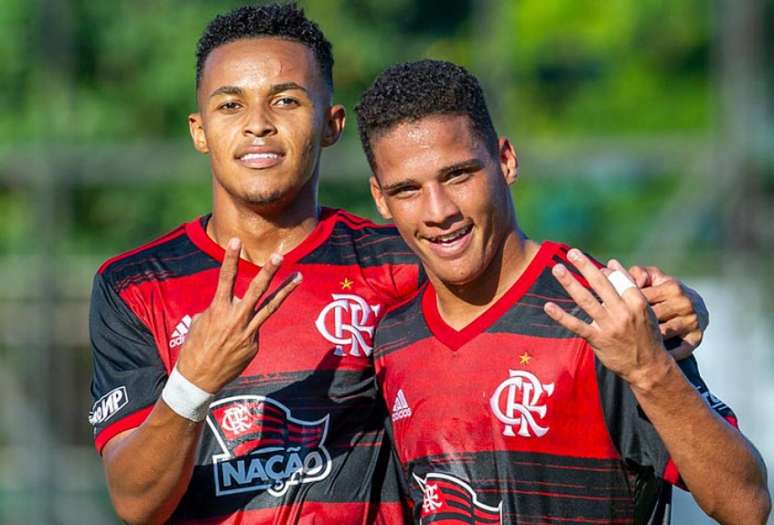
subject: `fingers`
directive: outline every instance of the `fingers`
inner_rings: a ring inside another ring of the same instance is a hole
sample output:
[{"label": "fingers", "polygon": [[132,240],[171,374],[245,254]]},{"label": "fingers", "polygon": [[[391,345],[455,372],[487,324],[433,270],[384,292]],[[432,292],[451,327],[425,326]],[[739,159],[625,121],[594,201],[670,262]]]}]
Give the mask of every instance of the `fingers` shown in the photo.
[{"label": "fingers", "polygon": [[679,280],[669,277],[671,278],[664,279],[659,283],[643,289],[643,293],[651,304],[661,302],[683,296],[685,296],[683,292],[683,288]]},{"label": "fingers", "polygon": [[[588,282],[592,289],[602,300],[605,306],[610,307],[615,310],[620,308],[622,299],[611,282],[608,279],[596,266],[592,261],[579,250],[575,249],[571,249],[568,253],[568,257]],[[620,271],[628,278],[628,274],[624,268],[618,262],[613,260],[613,269]],[[589,310],[585,311],[599,322],[599,318],[593,315]],[[593,302],[597,304],[599,303],[592,297]],[[581,303],[578,304],[583,307]]]},{"label": "fingers", "polygon": [[296,272],[283,282],[275,292],[266,300],[250,322],[248,328],[249,331],[257,331],[264,321],[271,316],[302,281],[302,273]]},{"label": "fingers", "polygon": [[686,335],[685,326],[681,318],[674,318],[659,323],[659,328],[660,332],[665,340]]},{"label": "fingers", "polygon": [[696,348],[694,345],[684,340],[679,346],[673,349],[669,350],[670,355],[676,360],[679,361],[687,358],[692,355]]},{"label": "fingers", "polygon": [[237,238],[231,238],[227,244],[223,261],[219,273],[218,283],[213,301],[225,302],[231,303],[233,295],[233,290],[238,268],[238,264],[241,246],[241,241]]},{"label": "fingers", "polygon": [[[666,321],[679,316],[693,316],[693,311],[691,303],[689,299],[685,297],[678,297],[674,299],[655,303],[652,307],[655,314],[659,321]],[[649,295],[644,293],[647,290],[642,290],[647,300]],[[699,326],[697,322],[696,329]]]},{"label": "fingers", "polygon": [[635,284],[641,289],[651,284],[649,275],[646,269],[640,266],[635,265],[629,268],[629,273],[634,279]]},{"label": "fingers", "polygon": [[603,319],[606,315],[605,309],[590,292],[573,277],[564,265],[558,264],[552,268],[552,273],[574,301],[594,320]]},{"label": "fingers", "polygon": [[672,278],[672,277],[664,273],[659,267],[655,266],[645,266],[640,268],[646,273],[647,277],[647,284],[653,286],[658,285],[667,280]]},{"label": "fingers", "polygon": [[700,343],[703,335],[702,331],[698,327],[698,323],[695,316],[688,316],[684,317],[678,317],[659,323],[659,329],[664,339],[669,339],[673,337],[677,337],[688,340],[696,346]]},{"label": "fingers", "polygon": [[243,315],[252,316],[258,301],[268,288],[283,259],[282,255],[274,252],[269,258],[261,269],[251,282],[243,297],[241,306]]},{"label": "fingers", "polygon": [[556,304],[548,301],[544,306],[544,310],[546,314],[561,325],[568,330],[585,339],[589,340],[590,337],[593,337],[593,330],[591,326],[568,313]]}]

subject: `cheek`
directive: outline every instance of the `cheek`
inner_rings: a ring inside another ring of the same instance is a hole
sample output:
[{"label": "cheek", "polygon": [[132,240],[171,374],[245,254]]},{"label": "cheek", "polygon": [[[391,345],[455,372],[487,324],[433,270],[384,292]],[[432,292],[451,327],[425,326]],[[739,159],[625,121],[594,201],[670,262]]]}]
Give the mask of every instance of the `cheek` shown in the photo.
[{"label": "cheek", "polygon": [[387,208],[392,216],[392,221],[399,229],[401,233],[411,241],[418,232],[421,222],[421,218],[418,212],[422,207],[417,203],[412,204],[405,202],[387,202]]},{"label": "cheek", "polygon": [[226,158],[231,150],[230,143],[231,143],[228,126],[224,126],[223,123],[217,121],[208,125],[205,129],[205,134],[207,139],[207,143],[210,151],[210,156],[214,159],[219,159]]}]

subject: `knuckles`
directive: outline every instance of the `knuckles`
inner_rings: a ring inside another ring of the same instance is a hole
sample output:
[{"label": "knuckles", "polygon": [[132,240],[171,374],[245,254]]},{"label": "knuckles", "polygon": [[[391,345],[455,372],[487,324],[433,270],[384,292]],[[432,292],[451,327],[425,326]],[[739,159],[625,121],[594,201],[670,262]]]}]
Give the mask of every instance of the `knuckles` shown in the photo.
[{"label": "knuckles", "polygon": [[681,283],[676,279],[670,277],[662,283],[663,290],[670,296],[674,297],[683,295],[683,291]]}]

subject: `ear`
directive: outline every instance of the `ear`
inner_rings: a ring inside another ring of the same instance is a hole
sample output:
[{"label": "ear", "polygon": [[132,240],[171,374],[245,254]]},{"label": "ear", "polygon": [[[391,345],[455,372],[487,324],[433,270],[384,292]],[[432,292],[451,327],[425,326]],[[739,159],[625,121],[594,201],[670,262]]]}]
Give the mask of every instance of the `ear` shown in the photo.
[{"label": "ear", "polygon": [[188,117],[189,130],[192,138],[195,149],[201,153],[207,154],[209,150],[203,123],[202,118],[200,113],[191,113]]},{"label": "ear", "polygon": [[385,220],[392,220],[392,215],[386,203],[386,200],[378,180],[375,175],[370,177],[370,191],[378,211]]},{"label": "ear", "polygon": [[322,147],[327,147],[335,144],[338,140],[344,128],[346,119],[346,113],[344,107],[341,105],[336,104],[329,107],[326,113],[322,142]]},{"label": "ear", "polygon": [[518,175],[518,171],[519,165],[517,156],[514,147],[506,137],[501,137],[498,141],[498,158],[504,179],[509,186],[516,182]]}]

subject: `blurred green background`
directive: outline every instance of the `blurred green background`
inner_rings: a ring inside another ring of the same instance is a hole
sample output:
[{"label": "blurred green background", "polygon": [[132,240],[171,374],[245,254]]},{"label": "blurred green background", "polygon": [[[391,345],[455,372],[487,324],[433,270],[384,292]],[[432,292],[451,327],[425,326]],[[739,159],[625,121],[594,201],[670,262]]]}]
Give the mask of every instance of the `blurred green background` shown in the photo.
[{"label": "blurred green background", "polygon": [[[498,132],[510,136],[520,156],[521,180],[513,187],[521,224],[533,238],[559,240],[583,247],[601,258],[615,255],[628,263],[659,264],[701,291],[714,319],[699,355],[717,393],[738,410],[743,428],[769,458],[774,451],[768,415],[774,403],[774,359],[771,355],[774,234],[774,126],[771,119],[774,96],[774,0],[635,0],[450,0],[444,1],[320,0],[301,3],[334,45],[336,98],[351,114],[342,142],[323,153],[321,201],[376,218],[367,188],[368,167],[359,148],[352,109],[360,93],[387,64],[424,57],[447,59],[463,64],[482,80]],[[191,148],[185,117],[194,109],[194,48],[199,35],[212,16],[244,2],[164,1],[0,0],[0,429],[0,523],[113,523],[113,518],[87,421],[90,368],[87,316],[91,276],[103,259],[142,243],[209,209],[208,162]],[[705,522],[678,508],[678,523]]]}]

